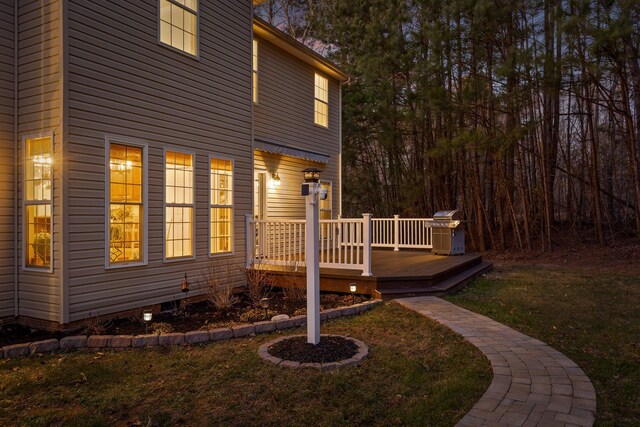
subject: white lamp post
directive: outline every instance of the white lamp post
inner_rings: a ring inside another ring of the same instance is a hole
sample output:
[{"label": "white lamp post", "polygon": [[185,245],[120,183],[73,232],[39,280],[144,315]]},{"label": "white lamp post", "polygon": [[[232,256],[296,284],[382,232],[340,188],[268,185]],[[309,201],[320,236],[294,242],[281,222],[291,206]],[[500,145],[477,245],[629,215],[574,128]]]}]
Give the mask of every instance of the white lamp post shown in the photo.
[{"label": "white lamp post", "polygon": [[302,194],[306,199],[305,249],[306,259],[307,287],[307,342],[316,345],[320,342],[320,314],[319,257],[319,221],[318,198],[322,196],[319,182],[319,175],[321,171],[315,168],[308,168],[303,170],[305,182],[302,186]]}]

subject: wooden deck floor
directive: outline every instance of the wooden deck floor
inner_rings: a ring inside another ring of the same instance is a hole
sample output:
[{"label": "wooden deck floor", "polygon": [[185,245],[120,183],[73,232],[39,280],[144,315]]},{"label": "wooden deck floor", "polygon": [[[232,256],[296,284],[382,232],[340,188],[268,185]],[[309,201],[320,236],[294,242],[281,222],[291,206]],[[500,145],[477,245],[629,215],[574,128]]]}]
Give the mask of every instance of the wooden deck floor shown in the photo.
[{"label": "wooden deck floor", "polygon": [[[457,256],[448,256],[434,255],[429,251],[412,251],[408,250],[395,252],[390,250],[372,250],[372,266],[373,276],[368,277],[362,276],[360,270],[349,270],[320,268],[320,280],[321,290],[339,292],[349,292],[349,286],[355,282],[358,294],[374,295],[379,297],[385,294],[392,295],[425,294],[441,294],[445,292],[437,286],[448,281],[452,282],[447,285],[452,288],[459,285],[455,277],[461,282],[469,279],[469,275],[473,276],[491,267],[489,263],[483,262],[481,254],[468,254]],[[274,266],[274,274],[278,282],[278,276],[289,275],[289,282],[292,282],[291,276],[297,276],[296,284],[303,285],[305,280],[305,269],[301,268],[296,272],[286,272]]]}]

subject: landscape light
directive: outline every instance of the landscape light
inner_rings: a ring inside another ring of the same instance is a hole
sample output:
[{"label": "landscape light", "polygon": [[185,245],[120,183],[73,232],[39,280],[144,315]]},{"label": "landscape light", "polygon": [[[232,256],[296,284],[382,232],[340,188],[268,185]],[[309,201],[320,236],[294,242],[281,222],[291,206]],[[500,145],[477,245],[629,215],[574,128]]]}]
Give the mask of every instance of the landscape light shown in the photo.
[{"label": "landscape light", "polygon": [[148,332],[148,324],[152,319],[152,314],[151,310],[146,310],[144,311],[143,312],[143,320],[145,323],[145,334],[149,333]]}]

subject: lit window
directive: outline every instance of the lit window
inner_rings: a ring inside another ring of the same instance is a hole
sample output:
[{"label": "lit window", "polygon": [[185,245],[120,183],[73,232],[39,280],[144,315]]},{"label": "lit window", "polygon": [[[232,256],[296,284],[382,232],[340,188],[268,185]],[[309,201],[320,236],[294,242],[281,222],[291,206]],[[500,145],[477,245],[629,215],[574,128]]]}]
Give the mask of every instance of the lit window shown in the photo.
[{"label": "lit window", "polygon": [[160,0],[160,42],[173,47],[194,56],[197,56],[198,20],[198,0]]},{"label": "lit window", "polygon": [[328,127],[328,79],[316,73],[315,76],[315,124],[325,127]]},{"label": "lit window", "polygon": [[51,269],[52,246],[52,137],[42,137],[25,139],[24,148],[25,152],[24,161],[24,192],[25,212],[24,216],[25,226],[25,238],[26,242],[24,263],[26,267]]},{"label": "lit window", "polygon": [[332,219],[332,187],[331,182],[321,181],[321,188],[327,190],[327,198],[324,200],[320,200],[319,202],[320,220],[328,220]]},{"label": "lit window", "polygon": [[142,148],[115,144],[110,144],[110,155],[109,180],[110,185],[109,204],[110,229],[109,238],[109,260],[111,264],[143,261],[143,239],[142,221],[144,216],[143,195],[143,153]]},{"label": "lit window", "polygon": [[253,51],[252,74],[252,90],[253,102],[257,104],[258,100],[258,41],[254,39],[253,42]]},{"label": "lit window", "polygon": [[165,258],[193,257],[193,231],[194,177],[193,156],[189,154],[167,151],[165,161],[165,200],[166,204],[165,213]]},{"label": "lit window", "polygon": [[231,160],[225,160],[212,158],[210,161],[210,227],[210,253],[215,254],[228,253],[232,252],[233,202],[233,166]]}]

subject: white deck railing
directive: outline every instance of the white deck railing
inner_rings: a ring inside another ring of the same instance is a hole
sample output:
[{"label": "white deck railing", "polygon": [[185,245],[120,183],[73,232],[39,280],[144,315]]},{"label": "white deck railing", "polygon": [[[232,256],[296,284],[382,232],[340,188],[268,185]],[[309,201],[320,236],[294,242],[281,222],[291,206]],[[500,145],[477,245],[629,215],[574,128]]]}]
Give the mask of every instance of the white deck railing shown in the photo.
[{"label": "white deck railing", "polygon": [[[328,268],[362,270],[362,275],[371,276],[371,251],[373,247],[392,248],[397,251],[404,248],[421,249],[432,249],[431,219],[419,219],[401,218],[397,215],[392,218],[372,218],[370,214],[363,214],[363,218],[340,218],[333,220],[320,220],[319,263],[321,268]],[[305,220],[282,219],[276,220],[258,220],[246,215],[246,238],[247,268],[256,265],[286,265],[296,267],[303,266],[305,262]]]},{"label": "white deck railing", "polygon": [[431,224],[433,220],[430,218],[400,218],[398,214],[392,218],[372,218],[372,247],[393,248],[396,252],[400,249],[432,249],[432,235]]}]

